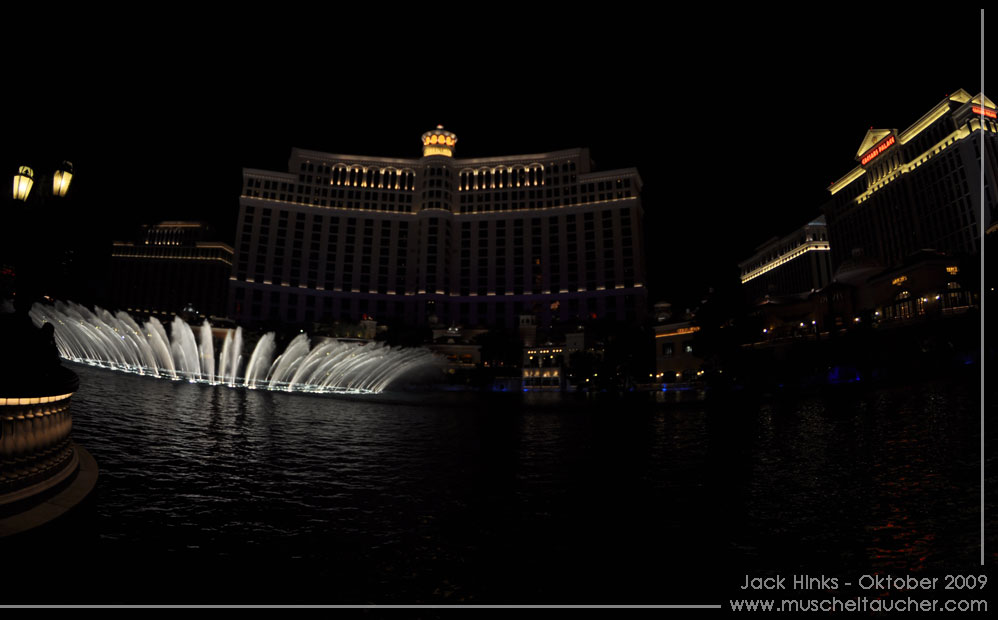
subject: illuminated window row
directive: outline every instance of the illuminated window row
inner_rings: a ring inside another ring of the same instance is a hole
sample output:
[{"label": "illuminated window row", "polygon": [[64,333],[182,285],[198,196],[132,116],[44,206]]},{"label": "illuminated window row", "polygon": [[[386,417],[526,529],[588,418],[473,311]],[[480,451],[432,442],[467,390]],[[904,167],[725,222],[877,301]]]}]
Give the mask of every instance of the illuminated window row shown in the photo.
[{"label": "illuminated window row", "polygon": [[821,243],[811,242],[780,257],[769,263],[746,274],[741,277],[741,281],[743,284],[788,262],[810,251],[826,251],[830,249],[829,245]]},{"label": "illuminated window row", "polygon": [[560,377],[560,370],[556,368],[550,368],[546,369],[524,369],[522,377],[549,377],[556,378]]},{"label": "illuminated window row", "polygon": [[160,314],[160,315],[173,317],[177,316],[177,312],[151,309],[130,308],[130,307],[125,309],[129,312],[141,313],[150,314]]},{"label": "illuminated window row", "polygon": [[[578,202],[570,205],[548,206],[541,206],[523,209],[513,211],[518,215],[525,211],[540,211],[556,209],[562,209],[602,204],[627,200],[637,200],[635,196],[624,197],[601,200],[596,200],[585,202]],[[493,215],[497,213],[504,213],[504,211],[490,211],[487,212],[454,213],[455,215],[474,216],[486,216]]]},{"label": "illuminated window row", "polygon": [[[388,167],[379,169],[355,165],[350,166],[339,164],[333,166],[328,181],[328,185],[368,188],[390,189],[410,191],[415,190],[415,171],[407,168],[403,169]],[[325,176],[321,182],[316,176],[316,183],[326,184]]]},{"label": "illuminated window row", "polygon": [[[401,168],[391,167],[377,168],[364,166],[357,164],[336,164],[331,167],[326,166],[328,177],[316,175],[314,182],[318,184],[353,187],[391,189],[411,191],[415,189],[415,171],[410,168]],[[310,184],[313,178],[308,174],[303,181]]]},{"label": "illuminated window row", "polygon": [[121,258],[152,259],[183,260],[214,261],[218,261],[230,266],[232,265],[232,261],[223,257],[181,255],[167,254],[148,254],[126,253],[112,253],[112,257]]},{"label": "illuminated window row", "polygon": [[[303,207],[327,209],[334,209],[355,212],[390,213],[397,215],[415,215],[412,211],[412,205],[398,205],[398,209],[393,211],[382,208],[350,207],[343,205],[333,205],[317,204],[313,201],[304,202],[306,201],[297,202],[291,199],[286,200],[261,196],[248,196],[244,194],[240,198],[262,201],[274,202],[284,204],[298,205]],[[373,202],[373,200],[360,200],[360,202]]]},{"label": "illuminated window row", "polygon": [[[308,185],[372,188],[407,191],[413,191],[415,187],[415,171],[410,168],[396,168],[392,167],[374,168],[352,164],[337,164],[331,167],[326,166],[326,174],[300,174],[297,179],[297,183]],[[263,190],[264,193],[281,191],[294,194],[296,181],[295,177],[276,179],[246,174],[246,190],[256,189]]]},{"label": "illuminated window row", "polygon": [[464,169],[459,172],[459,180],[458,191],[464,191],[486,189],[500,189],[516,187],[524,187],[543,186],[545,182],[544,166],[538,163],[537,164],[506,166],[493,168],[471,169]]},{"label": "illuminated window row", "polygon": [[[242,198],[260,201],[265,201],[289,204],[297,204],[305,207],[340,210],[354,212],[389,213],[395,215],[409,215],[413,216],[417,213],[409,211],[387,211],[380,209],[331,205],[320,205],[313,203],[296,203],[291,201],[278,199],[243,195]],[[627,200],[636,200],[637,196],[624,196],[609,199],[588,201],[554,206],[540,206],[530,207],[514,210],[518,214],[527,211],[539,211],[555,209],[561,209],[602,204]],[[487,216],[508,211],[489,211],[460,213],[455,211],[451,211],[454,215]],[[412,209],[410,205],[405,205],[406,209]]]}]

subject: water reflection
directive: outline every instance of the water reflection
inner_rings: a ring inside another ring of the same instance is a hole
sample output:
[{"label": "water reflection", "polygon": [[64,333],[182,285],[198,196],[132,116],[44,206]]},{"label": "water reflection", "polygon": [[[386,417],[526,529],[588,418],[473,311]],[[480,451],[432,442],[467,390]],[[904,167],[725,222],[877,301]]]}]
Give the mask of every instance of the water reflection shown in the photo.
[{"label": "water reflection", "polygon": [[736,546],[747,551],[746,563],[781,568],[792,566],[827,568],[837,566],[887,570],[923,571],[972,562],[979,551],[977,484],[974,479],[980,465],[974,457],[979,449],[978,419],[979,407],[973,385],[941,382],[911,388],[849,393],[822,398],[800,398],[761,405],[753,421],[743,423],[747,445],[735,444],[739,463],[749,469],[731,484],[733,495],[744,497],[745,522],[737,528]]},{"label": "water reflection", "polygon": [[[156,585],[182,567],[192,584],[183,601],[297,602],[666,603],[712,600],[718,590],[699,579],[721,561],[739,569],[794,571],[797,567],[931,570],[977,559],[977,405],[972,386],[942,383],[906,389],[791,397],[771,401],[669,406],[648,399],[563,399],[545,394],[446,397],[428,404],[334,399],[157,381],[81,368],[81,389],[74,403],[74,436],[95,455],[102,470],[89,518],[78,518],[40,543],[80,557],[100,558],[101,571],[78,582],[74,602],[103,600],[97,580],[118,580],[132,602],[165,601]],[[15,575],[7,591],[50,596],[43,586]],[[237,591],[217,585],[217,573],[241,585]],[[24,560],[9,544],[4,553]]]}]

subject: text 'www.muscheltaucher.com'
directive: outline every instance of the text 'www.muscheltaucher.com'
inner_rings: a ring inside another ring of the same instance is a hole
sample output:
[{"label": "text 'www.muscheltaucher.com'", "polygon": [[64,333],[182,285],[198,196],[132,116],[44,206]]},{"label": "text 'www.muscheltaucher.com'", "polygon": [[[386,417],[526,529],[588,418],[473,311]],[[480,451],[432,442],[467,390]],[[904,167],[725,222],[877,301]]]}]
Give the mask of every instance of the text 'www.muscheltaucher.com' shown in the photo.
[{"label": "text 'www.muscheltaucher.com'", "polygon": [[983,600],[925,599],[902,598],[901,600],[857,597],[843,599],[838,597],[827,599],[784,600],[762,599],[729,600],[730,611],[809,612],[887,612],[894,611],[901,612],[932,611],[965,612],[987,612],[987,601]]}]

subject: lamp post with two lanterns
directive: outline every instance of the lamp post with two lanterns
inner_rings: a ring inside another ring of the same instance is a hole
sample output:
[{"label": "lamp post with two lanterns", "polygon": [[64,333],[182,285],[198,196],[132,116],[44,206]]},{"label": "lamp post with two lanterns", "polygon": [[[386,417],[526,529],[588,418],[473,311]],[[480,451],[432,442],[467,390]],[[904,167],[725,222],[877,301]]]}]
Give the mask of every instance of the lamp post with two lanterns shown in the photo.
[{"label": "lamp post with two lanterns", "polygon": [[[34,184],[34,172],[29,166],[19,166],[18,173],[14,176],[13,191],[13,198],[23,202],[27,201]],[[56,169],[52,176],[51,196],[64,197],[68,191],[73,175],[73,168],[71,162],[63,161],[61,165]],[[43,184],[43,188],[47,186]]]},{"label": "lamp post with two lanterns", "polygon": [[44,177],[34,194],[35,176],[30,166],[20,166],[13,180],[13,206],[0,214],[4,224],[0,250],[12,249],[13,269],[7,264],[0,265],[13,277],[4,276],[2,284],[13,283],[12,290],[0,293],[16,292],[14,312],[0,311],[0,342],[4,345],[0,359],[0,538],[42,525],[77,505],[94,488],[98,470],[96,463],[87,451],[72,440],[71,398],[79,386],[79,379],[73,371],[61,365],[55,335],[55,324],[45,321],[38,327],[28,313],[42,291],[58,285],[50,268],[65,257],[66,245],[59,232],[65,213],[51,211],[50,199],[66,197],[73,175],[73,168],[67,161],[53,172],[51,186]]},{"label": "lamp post with two lanterns", "polygon": [[43,288],[51,287],[60,263],[64,263],[70,251],[54,233],[58,232],[63,213],[49,213],[51,199],[65,199],[75,174],[71,162],[63,161],[51,175],[51,183],[46,175],[38,176],[37,183],[34,170],[28,166],[19,166],[13,178],[12,197],[14,204],[5,217],[10,223],[11,234],[8,238],[14,251],[8,258],[13,265],[3,265],[5,276],[13,283],[13,292],[18,296],[33,301]]}]

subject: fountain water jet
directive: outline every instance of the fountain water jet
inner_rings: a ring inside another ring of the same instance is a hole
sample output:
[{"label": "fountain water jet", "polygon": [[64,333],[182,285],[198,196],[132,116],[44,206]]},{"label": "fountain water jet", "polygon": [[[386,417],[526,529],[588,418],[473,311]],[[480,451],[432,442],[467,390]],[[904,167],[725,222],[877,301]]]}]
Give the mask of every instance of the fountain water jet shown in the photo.
[{"label": "fountain water jet", "polygon": [[370,394],[383,392],[392,382],[413,371],[441,364],[441,359],[426,349],[400,349],[373,342],[362,343],[326,340],[311,348],[307,334],[297,335],[275,359],[275,333],[266,333],[257,342],[244,372],[241,376],[243,338],[242,327],[227,331],[217,362],[211,325],[206,319],[199,328],[200,346],[190,325],[178,317],[171,322],[169,337],[161,322],[152,316],[141,328],[131,316],[121,310],[114,315],[100,308],[93,311],[74,303],[56,302],[53,306],[35,304],[29,314],[37,326],[49,321],[55,326],[55,339],[60,356],[69,360],[112,369],[170,379],[247,388],[316,393],[339,393]]}]

